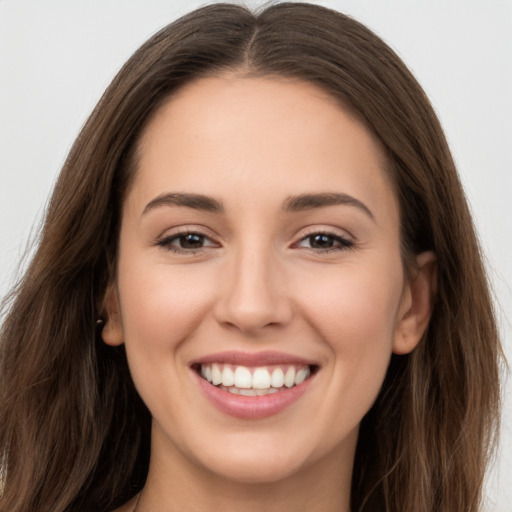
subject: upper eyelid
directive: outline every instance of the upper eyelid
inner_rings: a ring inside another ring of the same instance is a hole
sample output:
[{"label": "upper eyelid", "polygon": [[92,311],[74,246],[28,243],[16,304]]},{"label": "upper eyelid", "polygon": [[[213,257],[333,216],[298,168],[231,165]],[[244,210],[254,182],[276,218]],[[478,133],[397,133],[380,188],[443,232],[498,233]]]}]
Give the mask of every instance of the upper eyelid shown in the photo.
[{"label": "upper eyelid", "polygon": [[355,243],[355,237],[348,230],[331,226],[330,227],[318,225],[314,225],[303,228],[299,240],[306,238],[315,234],[324,234],[341,238],[349,240]]},{"label": "upper eyelid", "polygon": [[300,237],[298,241],[302,241],[306,239],[310,238],[316,235],[323,235],[337,239],[339,239],[352,242],[352,240],[347,236],[327,231],[314,231],[312,232],[307,234]]},{"label": "upper eyelid", "polygon": [[184,226],[169,227],[162,231],[155,239],[157,243],[163,240],[188,234],[198,234],[213,240],[214,239],[219,238],[217,234],[210,229],[200,225],[182,225]]}]

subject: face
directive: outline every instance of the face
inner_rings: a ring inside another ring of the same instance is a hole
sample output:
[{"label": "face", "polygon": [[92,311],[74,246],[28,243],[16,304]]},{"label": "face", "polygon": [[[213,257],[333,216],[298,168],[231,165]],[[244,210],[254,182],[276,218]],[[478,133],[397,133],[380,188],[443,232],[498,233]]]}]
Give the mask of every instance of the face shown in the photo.
[{"label": "face", "polygon": [[102,336],[109,345],[125,343],[133,381],[153,416],[152,462],[168,458],[207,473],[238,481],[271,482],[312,469],[320,472],[333,464],[352,464],[359,423],[378,395],[392,352],[411,351],[422,336],[429,315],[427,257],[421,256],[415,279],[405,280],[399,241],[399,211],[379,144],[364,126],[313,85],[272,78],[246,78],[226,76],[195,81],[170,99],[150,122],[141,139],[139,166],[123,207],[116,281],[107,295],[108,320]]}]

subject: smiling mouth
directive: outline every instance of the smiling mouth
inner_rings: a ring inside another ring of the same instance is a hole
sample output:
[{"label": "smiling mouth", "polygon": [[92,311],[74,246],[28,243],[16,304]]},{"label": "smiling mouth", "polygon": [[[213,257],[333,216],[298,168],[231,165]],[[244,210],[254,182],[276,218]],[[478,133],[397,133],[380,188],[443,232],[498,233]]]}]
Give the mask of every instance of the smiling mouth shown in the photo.
[{"label": "smiling mouth", "polygon": [[193,364],[193,368],[200,377],[219,389],[236,395],[249,396],[263,396],[281,392],[299,385],[312,376],[319,368],[314,365],[272,365],[253,367],[219,363]]}]

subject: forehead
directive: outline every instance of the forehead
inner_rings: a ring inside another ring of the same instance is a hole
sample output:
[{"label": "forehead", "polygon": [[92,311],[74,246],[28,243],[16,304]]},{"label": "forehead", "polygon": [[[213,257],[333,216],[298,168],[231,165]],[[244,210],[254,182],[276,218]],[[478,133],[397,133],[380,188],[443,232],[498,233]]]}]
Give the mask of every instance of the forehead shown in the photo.
[{"label": "forehead", "polygon": [[142,202],[166,191],[194,192],[216,196],[220,199],[234,191],[245,201],[257,198],[259,192],[267,199],[274,197],[279,200],[286,196],[310,192],[342,192],[360,196],[361,200],[382,199],[380,207],[396,209],[396,201],[385,169],[386,161],[379,143],[360,121],[341,107],[337,101],[313,84],[274,77],[251,78],[227,75],[218,77],[198,79],[177,92],[158,110],[145,129],[139,144],[139,164],[131,193]]}]

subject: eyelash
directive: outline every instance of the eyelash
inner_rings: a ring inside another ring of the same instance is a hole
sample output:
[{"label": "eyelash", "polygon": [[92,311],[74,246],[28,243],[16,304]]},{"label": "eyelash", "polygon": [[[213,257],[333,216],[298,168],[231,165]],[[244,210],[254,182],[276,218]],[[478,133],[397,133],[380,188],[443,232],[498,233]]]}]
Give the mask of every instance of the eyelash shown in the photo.
[{"label": "eyelash", "polygon": [[316,253],[321,255],[339,251],[344,251],[349,250],[354,248],[354,242],[340,235],[327,231],[318,230],[314,230],[302,237],[294,246],[297,246],[303,242],[309,239],[310,243],[314,237],[322,236],[327,238],[331,240],[333,244],[338,244],[337,246],[324,249],[316,249],[312,247],[305,248]]},{"label": "eyelash", "polygon": [[[338,246],[322,249],[318,249],[313,247],[304,247],[309,251],[319,254],[328,254],[334,252],[348,250],[352,249],[355,245],[353,241],[347,239],[337,234],[326,231],[312,231],[304,236],[297,242],[292,247],[300,247],[300,244],[309,239],[310,243],[314,237],[322,236],[329,239],[334,244]],[[200,231],[186,230],[166,237],[157,241],[157,245],[176,254],[181,254],[194,255],[208,247],[219,246],[213,242],[209,245],[204,246],[197,248],[182,248],[171,244],[188,236],[194,236],[198,237],[203,241],[212,239]]]},{"label": "eyelash", "polygon": [[[185,230],[164,238],[158,241],[157,244],[167,250],[177,254],[182,254],[193,255],[199,252],[205,248],[210,246],[203,246],[199,248],[195,249],[189,249],[177,247],[171,244],[175,241],[179,241],[179,240],[191,235],[199,237],[203,240],[210,240],[210,237],[198,231],[189,230]],[[211,246],[215,245],[213,242]]]}]

